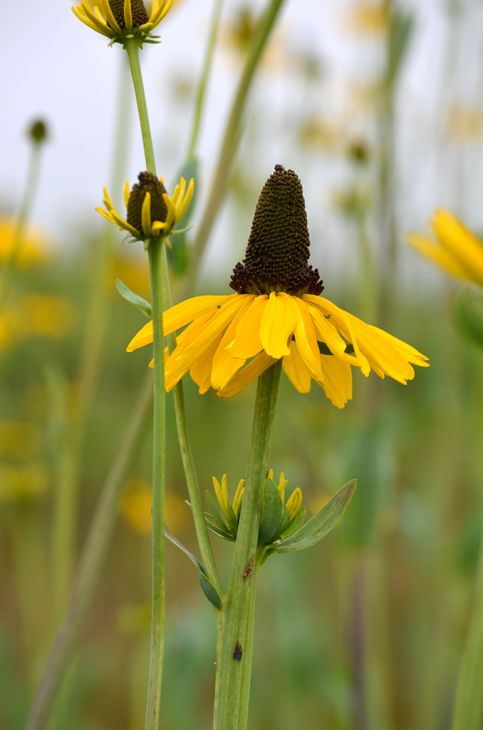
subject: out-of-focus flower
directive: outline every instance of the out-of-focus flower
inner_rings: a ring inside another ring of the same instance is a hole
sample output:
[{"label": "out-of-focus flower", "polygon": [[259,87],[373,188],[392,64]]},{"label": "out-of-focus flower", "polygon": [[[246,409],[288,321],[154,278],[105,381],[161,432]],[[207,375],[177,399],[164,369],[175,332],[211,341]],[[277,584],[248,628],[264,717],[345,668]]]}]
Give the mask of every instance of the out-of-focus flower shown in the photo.
[{"label": "out-of-focus flower", "polygon": [[428,237],[415,233],[410,234],[408,238],[409,243],[419,252],[455,277],[467,280],[483,287],[483,244],[472,232],[468,230],[460,220],[450,212],[445,210],[437,210],[431,221],[432,231],[432,236]]},{"label": "out-of-focus flower", "polygon": [[[415,375],[412,365],[428,366],[427,358],[411,346],[376,327],[367,324],[319,295],[324,288],[318,272],[309,265],[309,236],[302,187],[299,179],[294,172],[277,165],[273,174],[266,183],[258,202],[244,261],[235,266],[230,285],[238,293],[230,295],[196,297],[177,304],[163,314],[163,330],[167,335],[189,325],[176,337],[176,347],[166,358],[166,389],[171,390],[188,371],[202,394],[212,388],[222,396],[229,397],[241,391],[278,360],[282,358],[283,369],[295,388],[302,393],[310,392],[312,379],[321,387],[334,406],[342,409],[352,397],[352,367],[357,367],[367,377],[372,369],[381,378],[388,376],[405,385]],[[153,327],[150,321],[135,336],[128,346],[128,352],[153,342]]]},{"label": "out-of-focus flower", "polygon": [[143,172],[138,175],[138,182],[130,190],[127,180],[124,185],[124,201],[127,211],[126,219],[122,218],[115,209],[106,186],[104,190],[104,201],[105,209],[99,207],[95,210],[113,224],[117,225],[119,229],[127,231],[134,240],[145,240],[155,237],[166,237],[173,231],[173,226],[182,218],[190,203],[194,190],[194,179],[190,180],[187,187],[185,178],[181,178],[170,197],[166,191],[163,178],[158,179],[155,175],[148,172]]},{"label": "out-of-focus flower", "polygon": [[[142,535],[147,535],[151,533],[152,523],[152,492],[150,482],[140,478],[132,478],[126,483],[124,495],[121,500],[120,507],[120,513],[130,527],[136,532]],[[170,532],[177,533],[182,531],[187,522],[188,512],[187,505],[181,497],[169,490],[166,494],[165,511],[165,520]]]},{"label": "out-of-focus flower", "polygon": [[149,274],[145,259],[137,256],[128,255],[121,249],[115,249],[112,259],[111,268],[108,284],[110,289],[114,292],[116,278],[122,281],[133,291],[135,291],[143,296],[148,296],[150,291],[149,282]]},{"label": "out-of-focus flower", "polygon": [[72,304],[66,298],[49,295],[37,295],[33,294],[20,299],[13,305],[8,307],[0,316],[0,350],[7,350],[17,342],[30,337],[35,337],[55,340],[64,338],[71,332],[75,319],[75,311]]},{"label": "out-of-focus flower", "polygon": [[[224,24],[221,30],[221,42],[224,47],[234,55],[237,61],[244,60],[252,41],[258,27],[259,17],[252,7],[248,5],[240,5],[233,15]],[[282,43],[283,37],[280,31],[276,31],[271,41],[270,46],[265,54],[261,64],[261,69],[272,71],[281,68],[284,58],[282,51]]]},{"label": "out-of-focus flower", "polygon": [[448,135],[453,141],[463,143],[481,141],[483,133],[483,110],[478,107],[471,107],[467,105],[459,104],[455,104],[449,111],[446,121],[445,127]]},{"label": "out-of-focus flower", "polygon": [[24,422],[18,422],[0,421],[0,457],[8,459],[25,459],[32,455],[38,447],[40,439],[39,427],[32,423]]},{"label": "out-of-focus flower", "polygon": [[[49,259],[46,236],[36,229],[30,229],[23,239],[17,258],[17,266],[21,268],[26,268],[43,263]],[[17,220],[13,217],[5,216],[0,216],[0,264],[9,260],[15,240],[15,236],[18,224]]]},{"label": "out-of-focus flower", "polygon": [[344,12],[344,27],[349,31],[357,35],[368,35],[381,34],[386,32],[389,26],[389,13],[386,5],[379,2],[363,2],[363,0],[359,0]]},{"label": "out-of-focus flower", "polygon": [[172,0],[152,0],[148,3],[141,0],[83,0],[80,4],[72,7],[73,14],[86,25],[97,32],[109,38],[114,42],[124,43],[126,39],[134,37],[141,42],[151,42],[157,39],[151,33],[168,13],[172,5]]},{"label": "out-of-focus flower", "polygon": [[[278,484],[274,480],[273,469],[269,469],[264,486],[264,507],[261,517],[258,541],[258,545],[267,545],[294,532],[305,521],[306,509],[302,507],[303,498],[301,489],[297,486],[292,492],[290,497],[286,498],[286,487],[288,483],[283,472],[279,476]],[[207,525],[210,530],[221,537],[232,541],[236,540],[241,507],[243,500],[245,484],[244,479],[240,479],[231,504],[229,499],[227,474],[224,474],[220,482],[216,477],[212,477],[213,493],[207,492],[207,505],[209,510],[206,514]]]},{"label": "out-of-focus flower", "polygon": [[32,463],[20,466],[15,466],[8,464],[0,464],[0,502],[22,500],[32,498],[41,494],[47,490],[49,482],[48,472],[42,464]]}]

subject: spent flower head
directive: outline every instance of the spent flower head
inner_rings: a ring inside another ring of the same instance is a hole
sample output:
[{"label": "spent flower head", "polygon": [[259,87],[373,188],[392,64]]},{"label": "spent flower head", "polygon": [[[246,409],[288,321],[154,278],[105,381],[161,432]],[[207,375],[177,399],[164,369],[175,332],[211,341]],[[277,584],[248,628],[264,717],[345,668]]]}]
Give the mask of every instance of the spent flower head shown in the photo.
[{"label": "spent flower head", "polygon": [[152,35],[152,31],[163,19],[172,7],[173,0],[83,0],[80,4],[72,7],[73,12],[83,23],[97,32],[111,39],[112,44],[116,42],[124,44],[127,39],[136,38],[140,43],[149,42],[156,42],[157,38]]},{"label": "spent flower head", "polygon": [[194,189],[194,182],[193,178],[186,185],[186,180],[182,177],[176,186],[171,196],[165,191],[164,178],[159,179],[153,174],[146,171],[138,174],[138,182],[130,189],[127,180],[124,185],[124,201],[127,211],[125,219],[116,211],[106,186],[104,190],[104,208],[97,207],[96,211],[120,229],[129,233],[132,239],[145,241],[155,237],[165,237],[172,233],[177,233],[172,227],[182,218],[190,203]]},{"label": "spent flower head", "polygon": [[[352,397],[352,367],[356,367],[367,377],[372,370],[381,378],[388,376],[404,385],[415,376],[413,365],[428,366],[427,358],[411,346],[382,330],[366,323],[321,296],[323,285],[318,272],[309,263],[309,238],[302,187],[299,179],[294,172],[278,165],[264,186],[257,205],[244,260],[235,266],[230,285],[237,293],[229,295],[194,297],[178,304],[163,313],[163,330],[166,335],[178,331],[175,349],[166,356],[166,389],[171,390],[188,371],[202,394],[213,388],[221,396],[232,396],[244,389],[280,358],[288,378],[300,393],[310,392],[312,380],[321,387],[334,406],[342,409]],[[139,331],[128,345],[128,352],[153,342],[153,329],[151,321]]]}]

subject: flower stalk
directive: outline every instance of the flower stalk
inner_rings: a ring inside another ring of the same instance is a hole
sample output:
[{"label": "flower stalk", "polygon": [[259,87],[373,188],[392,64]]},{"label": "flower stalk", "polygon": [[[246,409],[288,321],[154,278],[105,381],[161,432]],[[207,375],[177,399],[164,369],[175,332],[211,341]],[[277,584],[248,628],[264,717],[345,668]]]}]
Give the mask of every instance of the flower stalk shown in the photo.
[{"label": "flower stalk", "polygon": [[230,583],[225,608],[221,651],[217,664],[217,677],[214,730],[243,730],[247,725],[247,720],[253,652],[254,616],[256,589],[258,535],[263,503],[263,491],[268,465],[268,455],[282,364],[278,361],[261,375],[258,382],[255,404],[251,446],[247,476],[234,555]]}]

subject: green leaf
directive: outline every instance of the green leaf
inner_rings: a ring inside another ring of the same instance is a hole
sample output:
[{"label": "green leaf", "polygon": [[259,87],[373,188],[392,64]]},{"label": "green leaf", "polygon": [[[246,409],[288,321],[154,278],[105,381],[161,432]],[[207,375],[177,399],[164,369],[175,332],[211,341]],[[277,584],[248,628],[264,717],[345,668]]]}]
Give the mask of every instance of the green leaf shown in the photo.
[{"label": "green leaf", "polygon": [[324,506],[320,511],[309,520],[297,531],[289,537],[279,542],[273,544],[272,549],[277,552],[291,552],[306,549],[315,545],[329,533],[340,519],[352,498],[356,487],[356,480],[352,480],[339,490]]},{"label": "green leaf", "polygon": [[182,220],[183,230],[179,231],[173,239],[173,244],[172,248],[167,250],[168,261],[172,272],[177,276],[183,276],[186,272],[189,261],[189,249],[188,245],[187,232],[189,228],[188,224],[194,212],[197,198],[199,175],[199,163],[196,157],[184,163],[180,170],[175,183],[179,181],[180,177],[184,177],[188,182],[191,177],[195,179],[195,191],[192,200],[188,209]]},{"label": "green leaf", "polygon": [[283,531],[281,536],[284,540],[291,536],[301,528],[305,521],[307,511],[305,507],[302,507],[295,517],[289,522],[287,526]]},{"label": "green leaf", "polygon": [[413,16],[409,13],[395,10],[392,14],[389,36],[388,63],[387,70],[387,82],[392,85],[397,78],[402,67],[408,51],[414,28],[414,21]]},{"label": "green leaf", "polygon": [[454,309],[454,316],[455,322],[458,328],[463,335],[474,344],[483,348],[483,299],[468,291],[462,291],[455,300]]},{"label": "green leaf", "polygon": [[218,610],[222,610],[222,601],[218,593],[209,578],[203,565],[190,550],[173,535],[165,525],[164,530],[166,538],[173,544],[191,561],[198,571],[199,575],[200,585],[206,597]]},{"label": "green leaf", "polygon": [[206,504],[212,520],[221,530],[230,530],[230,526],[223,511],[222,510],[215,496],[211,492],[207,490],[206,493]]},{"label": "green leaf", "polygon": [[266,480],[264,488],[263,502],[263,506],[259,530],[258,541],[259,545],[270,543],[277,535],[281,524],[284,508],[277,485],[271,480]]},{"label": "green leaf", "polygon": [[121,297],[141,312],[148,319],[152,319],[152,313],[151,304],[145,299],[131,290],[126,284],[119,279],[116,279],[116,288]]}]

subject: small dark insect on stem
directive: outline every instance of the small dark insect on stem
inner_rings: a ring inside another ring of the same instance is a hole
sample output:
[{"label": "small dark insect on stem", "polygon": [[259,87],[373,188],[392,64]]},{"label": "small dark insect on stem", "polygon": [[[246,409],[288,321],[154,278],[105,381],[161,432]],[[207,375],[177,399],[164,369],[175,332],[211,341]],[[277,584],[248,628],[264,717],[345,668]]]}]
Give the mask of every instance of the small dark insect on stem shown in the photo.
[{"label": "small dark insect on stem", "polygon": [[243,579],[246,579],[245,580],[251,576],[253,572],[254,561],[253,558],[250,558],[243,572]]},{"label": "small dark insect on stem", "polygon": [[242,655],[242,646],[240,642],[241,641],[237,641],[235,647],[235,649],[233,655],[233,659],[238,662],[241,661]]}]

